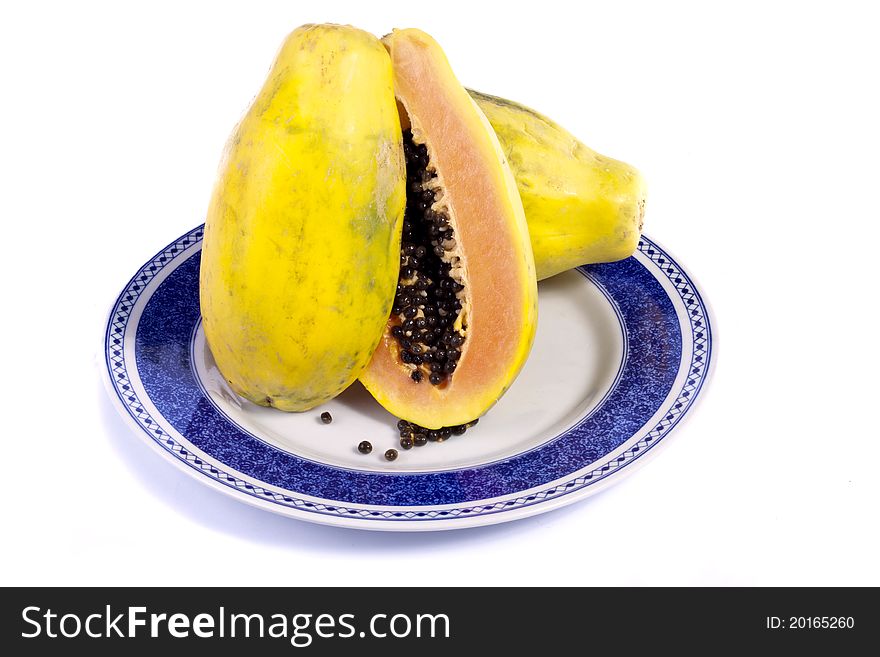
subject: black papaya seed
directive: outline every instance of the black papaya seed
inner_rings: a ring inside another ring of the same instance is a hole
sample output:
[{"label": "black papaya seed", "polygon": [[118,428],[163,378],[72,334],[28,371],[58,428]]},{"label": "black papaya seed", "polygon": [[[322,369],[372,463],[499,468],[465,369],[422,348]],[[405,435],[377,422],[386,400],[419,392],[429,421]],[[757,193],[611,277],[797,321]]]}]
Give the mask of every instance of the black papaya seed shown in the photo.
[{"label": "black papaya seed", "polygon": [[[430,370],[429,379],[434,385],[440,385],[456,367],[452,350],[463,343],[463,336],[451,328],[461,312],[462,304],[456,295],[465,290],[465,285],[450,277],[453,256],[458,245],[453,238],[455,232],[444,209],[432,207],[442,193],[426,182],[437,179],[426,145],[414,143],[412,132],[408,130],[403,133],[404,152],[407,170],[407,201],[403,225],[403,240],[400,247],[401,265],[396,295],[391,314],[397,318],[390,335],[398,341],[401,361],[407,364],[427,364]],[[442,335],[444,350],[438,353],[429,353],[429,349],[440,340]],[[417,383],[425,377],[421,370],[414,370],[408,375]]]}]

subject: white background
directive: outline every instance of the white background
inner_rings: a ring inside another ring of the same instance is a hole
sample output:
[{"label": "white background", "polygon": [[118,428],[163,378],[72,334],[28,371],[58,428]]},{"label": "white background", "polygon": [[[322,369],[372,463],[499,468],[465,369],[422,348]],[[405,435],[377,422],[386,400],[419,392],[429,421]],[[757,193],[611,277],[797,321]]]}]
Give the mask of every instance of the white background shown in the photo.
[{"label": "white background", "polygon": [[[877,259],[880,198],[877,20],[869,3],[738,2],[725,9],[708,3],[541,2],[319,2],[6,4],[0,18],[0,222],[2,305],[0,328],[2,539],[0,543],[0,584],[407,584],[795,584],[880,584],[878,525],[878,422]],[[669,248],[696,277],[714,306],[720,338],[716,378],[696,412],[652,463],[611,490],[566,509],[512,524],[433,535],[390,535],[319,527],[258,511],[204,488],[160,459],[116,417],[99,381],[98,352],[105,311],[125,280],[155,251],[201,221],[225,137],[261,84],[281,39],[301,22],[349,22],[381,35],[393,27],[419,26],[438,38],[463,83],[529,104],[555,118],[596,150],[639,165],[650,184],[645,232]]]}]

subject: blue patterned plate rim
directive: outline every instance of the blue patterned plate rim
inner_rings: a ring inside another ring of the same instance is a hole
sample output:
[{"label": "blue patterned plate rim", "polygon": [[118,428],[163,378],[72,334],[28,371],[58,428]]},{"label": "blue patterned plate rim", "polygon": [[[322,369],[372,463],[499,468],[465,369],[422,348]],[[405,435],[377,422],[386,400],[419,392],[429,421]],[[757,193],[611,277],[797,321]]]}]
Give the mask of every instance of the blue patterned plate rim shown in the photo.
[{"label": "blue patterned plate rim", "polygon": [[539,446],[503,460],[450,471],[394,473],[352,470],[305,459],[274,447],[236,426],[209,401],[190,362],[191,340],[198,321],[198,266],[203,225],[178,238],[141,267],[118,296],[109,315],[104,338],[106,382],[118,409],[150,444],[191,475],[242,500],[273,511],[316,522],[373,529],[411,530],[442,529],[506,521],[556,508],[597,491],[644,461],[689,412],[707,382],[714,362],[711,312],[690,276],[664,249],[645,236],[639,242],[638,255],[622,261],[578,268],[604,294],[624,323],[625,363],[602,402],[567,431]]}]

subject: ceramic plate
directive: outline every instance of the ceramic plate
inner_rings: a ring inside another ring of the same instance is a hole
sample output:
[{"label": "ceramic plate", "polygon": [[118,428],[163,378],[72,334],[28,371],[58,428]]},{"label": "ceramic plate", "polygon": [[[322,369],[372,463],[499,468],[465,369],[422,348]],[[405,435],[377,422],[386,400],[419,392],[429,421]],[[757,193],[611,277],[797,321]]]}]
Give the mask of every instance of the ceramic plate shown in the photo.
[{"label": "ceramic plate", "polygon": [[[235,396],[219,373],[204,339],[199,310],[198,277],[203,227],[198,227],[173,242],[140,268],[118,297],[109,315],[105,338],[106,374],[113,399],[141,436],[186,473],[242,501],[296,518],[334,525],[381,530],[438,530],[502,522],[544,512],[581,499],[620,479],[657,449],[692,408],[706,382],[712,360],[713,339],[708,309],[689,276],[662,248],[643,236],[636,255],[618,263],[585,266],[539,284],[539,326],[534,347],[521,375],[500,402],[467,434],[407,451],[399,449],[395,420],[357,383],[334,400],[309,412],[293,414],[254,405]],[[355,445],[367,439],[375,446],[370,455],[359,454]],[[400,457],[389,463],[382,455],[390,447],[398,448]],[[323,410],[332,413],[333,423],[324,426],[318,417]]]}]

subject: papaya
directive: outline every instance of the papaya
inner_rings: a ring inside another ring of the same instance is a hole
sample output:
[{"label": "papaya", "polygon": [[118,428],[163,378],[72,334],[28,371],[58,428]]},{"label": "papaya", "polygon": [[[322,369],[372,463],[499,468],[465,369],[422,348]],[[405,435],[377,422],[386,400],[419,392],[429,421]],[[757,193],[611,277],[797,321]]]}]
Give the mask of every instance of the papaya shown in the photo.
[{"label": "papaya", "polygon": [[615,261],[631,256],[637,246],[643,225],[646,191],[644,179],[636,168],[593,151],[556,123],[536,111],[509,100],[470,90],[470,94],[491,123],[515,177],[527,220],[539,280],[583,264]]},{"label": "papaya", "polygon": [[205,336],[221,373],[235,392],[254,403],[289,411],[304,411],[332,398],[354,381],[365,367],[383,333],[395,294],[406,187],[401,128],[395,100],[390,56],[376,37],[350,26],[306,25],[293,31],[282,44],[265,83],[227,143],[207,215],[200,269],[200,300]]},{"label": "papaya", "polygon": [[440,46],[423,31],[410,29],[394,31],[383,39],[391,59],[404,139],[403,143],[407,180],[407,201],[402,230],[399,277],[387,325],[374,355],[359,379],[380,404],[401,419],[401,434],[412,433],[416,442],[441,439],[464,430],[491,407],[511,385],[526,360],[534,338],[537,319],[537,289],[534,261],[524,212],[515,181],[492,126],[456,78]]}]

